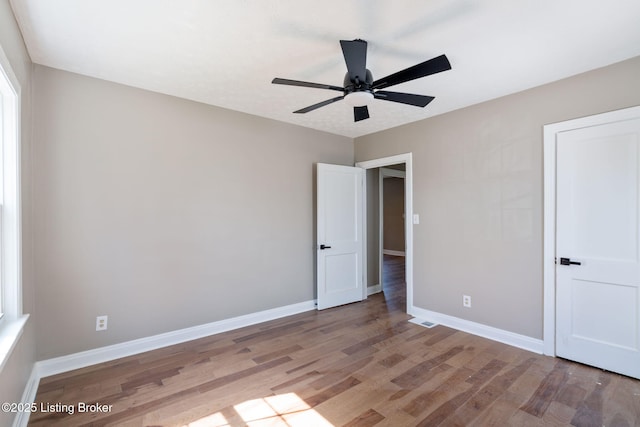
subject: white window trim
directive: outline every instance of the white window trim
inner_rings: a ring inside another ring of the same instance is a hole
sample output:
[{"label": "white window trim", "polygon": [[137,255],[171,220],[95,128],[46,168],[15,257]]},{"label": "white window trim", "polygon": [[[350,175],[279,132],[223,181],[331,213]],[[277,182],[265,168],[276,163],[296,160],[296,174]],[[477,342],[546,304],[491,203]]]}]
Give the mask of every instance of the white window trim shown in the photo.
[{"label": "white window trim", "polygon": [[2,167],[2,214],[0,218],[2,230],[0,234],[1,256],[1,268],[3,316],[0,320],[0,373],[22,333],[27,317],[22,312],[21,233],[20,187],[20,137],[21,87],[2,48],[0,46],[0,89],[1,97],[0,118],[3,122],[0,142]]}]

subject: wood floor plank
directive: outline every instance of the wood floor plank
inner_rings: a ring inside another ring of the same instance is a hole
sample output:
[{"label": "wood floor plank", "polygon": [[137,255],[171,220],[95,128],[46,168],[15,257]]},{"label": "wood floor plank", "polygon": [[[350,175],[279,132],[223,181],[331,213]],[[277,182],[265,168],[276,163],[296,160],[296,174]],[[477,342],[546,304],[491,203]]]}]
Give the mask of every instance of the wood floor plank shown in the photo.
[{"label": "wood floor plank", "polygon": [[522,403],[521,398],[517,395],[508,391],[499,397],[476,417],[467,427],[503,426],[507,426],[511,425],[509,421],[518,410]]},{"label": "wood floor plank", "polygon": [[[461,425],[469,425],[482,411],[487,409],[497,398],[505,392],[512,383],[526,371],[533,362],[534,358],[530,358],[513,367],[504,373],[492,378],[490,382],[481,387],[477,381],[468,392],[462,393],[455,398],[455,407],[452,411],[450,407],[445,410],[438,408],[438,416],[435,420],[429,421],[429,417],[423,421],[420,425]],[[436,424],[431,423],[437,420]]]},{"label": "wood floor plank", "polygon": [[473,385],[480,385],[484,384],[489,380],[499,373],[507,364],[507,363],[497,359],[493,359],[479,370],[469,377],[465,382],[469,383]]},{"label": "wood floor plank", "polygon": [[467,391],[472,388],[465,382],[474,372],[465,368],[460,368],[446,376],[439,384],[435,384],[434,387],[422,392],[401,408],[406,412],[416,418],[422,417],[443,405],[447,403],[456,392],[455,389],[460,387],[462,391]]},{"label": "wood floor plank", "polygon": [[385,417],[380,414],[373,409],[369,409],[352,420],[343,426],[346,427],[368,427],[373,426],[377,424],[382,421]]},{"label": "wood floor plank", "polygon": [[600,426],[604,425],[603,408],[603,395],[606,388],[612,380],[609,375],[602,374],[593,390],[579,405],[571,422],[571,425],[583,427]]},{"label": "wood floor plank", "polygon": [[345,358],[336,363],[324,370],[320,370],[320,377],[309,384],[312,387],[317,390],[327,387],[340,381],[345,378],[347,378],[373,361],[373,357],[370,356],[355,360],[351,358]]},{"label": "wood floor plank", "polygon": [[335,397],[341,393],[361,383],[359,380],[351,376],[344,380],[332,386],[327,389],[313,395],[309,397],[305,398],[305,402],[307,402],[312,408],[326,401]]},{"label": "wood floor plank", "polygon": [[449,349],[444,353],[420,363],[399,375],[390,381],[402,388],[409,389],[414,389],[420,386],[424,382],[428,381],[430,377],[435,374],[430,370],[445,362],[453,356],[459,353],[464,349],[460,346],[457,346]]},{"label": "wood floor plank", "polygon": [[640,426],[640,381],[635,380],[624,376],[619,376],[617,383],[611,390],[611,394],[604,399],[604,417],[605,425],[619,425]]},{"label": "wood floor plank", "polygon": [[640,426],[640,381],[568,361],[539,355],[443,326],[426,328],[408,322],[403,274],[404,258],[385,256],[383,292],[370,296],[366,301],[321,311],[311,311],[45,378],[41,379],[35,403],[77,405],[81,402],[113,405],[108,413],[38,412],[31,415],[28,425],[53,427],[94,426],[227,426],[302,425],[399,427],[423,425],[428,426]]},{"label": "wood floor plank", "polygon": [[568,364],[560,359],[554,368],[543,381],[527,403],[523,406],[520,409],[536,417],[542,417],[549,406],[555,398],[559,391],[565,384],[568,378]]},{"label": "wood floor plank", "polygon": [[552,401],[549,405],[542,417],[542,421],[548,424],[570,425],[571,421],[575,415],[576,410],[557,401]]}]

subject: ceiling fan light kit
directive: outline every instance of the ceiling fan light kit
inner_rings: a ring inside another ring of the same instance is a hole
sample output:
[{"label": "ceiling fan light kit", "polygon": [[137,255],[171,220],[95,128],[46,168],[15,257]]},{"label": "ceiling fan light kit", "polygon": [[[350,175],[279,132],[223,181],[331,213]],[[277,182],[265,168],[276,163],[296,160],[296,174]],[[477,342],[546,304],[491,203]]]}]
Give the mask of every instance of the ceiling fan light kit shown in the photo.
[{"label": "ceiling fan light kit", "polygon": [[354,108],[354,121],[357,122],[369,118],[368,105],[375,99],[383,100],[421,107],[425,107],[435,98],[430,96],[397,92],[383,91],[381,89],[392,86],[451,69],[451,66],[446,56],[442,55],[374,81],[372,74],[366,67],[367,41],[356,39],[351,41],[341,40],[340,42],[347,69],[344,81],[343,87],[323,84],[278,78],[272,80],[272,84],[279,84],[340,91],[344,94],[295,111],[294,113],[303,114],[344,99],[348,104]]},{"label": "ceiling fan light kit", "polygon": [[373,93],[369,91],[358,91],[349,93],[344,96],[344,100],[351,106],[356,107],[366,106],[370,104],[374,97]]}]

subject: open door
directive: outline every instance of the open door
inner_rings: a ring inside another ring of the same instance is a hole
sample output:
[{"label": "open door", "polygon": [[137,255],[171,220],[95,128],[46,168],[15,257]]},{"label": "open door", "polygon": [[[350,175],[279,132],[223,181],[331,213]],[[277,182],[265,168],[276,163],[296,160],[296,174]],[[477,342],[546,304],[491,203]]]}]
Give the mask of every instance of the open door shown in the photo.
[{"label": "open door", "polygon": [[319,310],[362,300],[364,296],[363,265],[363,182],[364,170],[360,168],[325,164],[317,164],[317,301]]}]

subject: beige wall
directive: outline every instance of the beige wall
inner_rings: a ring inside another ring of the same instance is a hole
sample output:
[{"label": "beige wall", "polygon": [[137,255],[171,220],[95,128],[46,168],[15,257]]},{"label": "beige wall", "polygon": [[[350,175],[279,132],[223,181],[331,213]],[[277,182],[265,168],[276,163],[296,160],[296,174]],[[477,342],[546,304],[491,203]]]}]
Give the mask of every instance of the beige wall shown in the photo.
[{"label": "beige wall", "polygon": [[[314,162],[353,164],[353,145],[350,139],[52,69],[36,65],[34,73],[35,113],[35,192],[38,360],[49,358],[314,299]],[[109,315],[108,331],[95,332],[95,316]]]},{"label": "beige wall", "polygon": [[[0,46],[9,60],[12,69],[20,83],[22,92],[21,101],[21,143],[22,147],[21,156],[21,176],[22,230],[23,234],[22,249],[23,312],[32,314],[26,325],[22,335],[3,369],[0,373],[0,402],[20,402],[24,390],[35,361],[34,295],[33,276],[33,256],[31,210],[31,130],[32,126],[31,111],[31,87],[32,65],[16,23],[8,0],[0,0]],[[11,425],[15,414],[0,412],[0,425],[5,426]]]},{"label": "beige wall", "polygon": [[[543,164],[542,155],[542,126],[546,124],[640,104],[640,57],[543,86],[397,128],[355,139],[356,161],[363,161],[409,152],[413,153],[413,184],[414,212],[420,214],[420,224],[414,226],[414,305],[419,307],[540,339],[542,335],[542,211]],[[463,309],[462,294],[472,296],[472,309]]]}]

